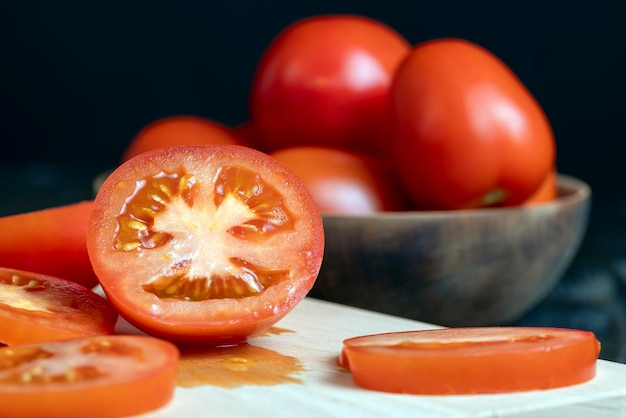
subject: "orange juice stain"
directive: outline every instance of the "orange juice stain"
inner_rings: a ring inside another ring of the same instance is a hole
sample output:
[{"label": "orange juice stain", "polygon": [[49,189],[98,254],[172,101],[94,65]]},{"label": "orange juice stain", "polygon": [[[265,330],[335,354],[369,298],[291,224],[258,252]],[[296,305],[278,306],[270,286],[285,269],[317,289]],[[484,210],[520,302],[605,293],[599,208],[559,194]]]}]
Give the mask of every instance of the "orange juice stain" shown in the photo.
[{"label": "orange juice stain", "polygon": [[[211,348],[181,348],[181,356],[179,361],[178,380],[178,386],[190,388],[196,386],[209,385],[232,388],[244,385],[275,385],[287,383],[301,383],[300,379],[296,377],[297,373],[304,371],[304,367],[297,358],[281,354],[275,351],[249,344],[242,344],[234,346]],[[285,332],[277,329],[273,332]]]}]

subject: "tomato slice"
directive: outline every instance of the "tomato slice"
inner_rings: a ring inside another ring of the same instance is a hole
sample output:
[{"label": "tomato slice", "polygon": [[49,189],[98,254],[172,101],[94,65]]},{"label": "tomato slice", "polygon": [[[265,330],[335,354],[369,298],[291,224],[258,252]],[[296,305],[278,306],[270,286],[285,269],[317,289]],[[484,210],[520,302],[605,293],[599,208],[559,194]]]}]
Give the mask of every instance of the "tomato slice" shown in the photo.
[{"label": "tomato slice", "polygon": [[24,344],[95,335],[110,334],[114,332],[118,314],[108,302],[91,290],[71,281],[41,274],[0,267],[0,320],[3,324],[0,328],[0,342],[10,345]]},{"label": "tomato slice", "polygon": [[274,158],[247,147],[228,145],[205,145],[162,148],[142,154],[122,164],[104,182],[97,195],[87,235],[89,254],[104,291],[111,302],[128,321],[148,334],[175,341],[216,345],[239,343],[271,326],[291,310],[310,290],[318,274],[323,254],[324,238],[321,217],[316,205],[301,180]]},{"label": "tomato slice", "polygon": [[93,203],[92,201],[82,201],[76,203],[2,217],[0,219],[0,266],[45,274],[70,280],[78,283],[86,287],[94,287],[99,282],[92,268],[87,251],[85,234]]},{"label": "tomato slice", "polygon": [[163,406],[172,399],[176,383],[177,373],[178,349],[169,342],[145,336],[116,335],[84,338],[20,346],[0,348],[0,402],[3,416],[20,417],[116,417],[140,414]]},{"label": "tomato slice", "polygon": [[387,392],[419,394],[456,394],[495,393],[546,389],[567,386],[582,383],[595,377],[597,359],[600,351],[600,345],[592,332],[557,328],[509,327],[478,327],[474,328],[456,328],[389,333],[356,337],[345,340],[338,364],[351,371],[355,384],[363,388]]}]

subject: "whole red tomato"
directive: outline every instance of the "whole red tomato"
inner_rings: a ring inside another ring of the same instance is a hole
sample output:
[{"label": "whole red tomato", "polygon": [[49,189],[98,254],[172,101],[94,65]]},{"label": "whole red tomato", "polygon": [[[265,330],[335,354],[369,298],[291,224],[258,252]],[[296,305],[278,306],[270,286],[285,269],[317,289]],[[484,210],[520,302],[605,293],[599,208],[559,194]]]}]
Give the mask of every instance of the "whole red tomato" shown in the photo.
[{"label": "whole red tomato", "polygon": [[346,15],[316,16],[299,21],[286,29],[273,41],[265,52],[258,66],[252,86],[249,105],[252,122],[256,126],[263,147],[268,151],[288,146],[305,145],[333,146],[370,151],[383,142],[385,113],[389,88],[392,76],[401,61],[410,50],[410,44],[400,35],[389,27],[377,21],[363,17]]},{"label": "whole red tomato", "polygon": [[244,140],[239,137],[235,130],[220,123],[203,117],[184,115],[174,115],[153,121],[143,127],[133,138],[124,151],[121,160],[123,162],[139,154],[155,149],[169,146],[184,145],[199,145],[216,144],[245,145]]},{"label": "whole red tomato", "polygon": [[379,160],[352,151],[322,147],[302,146],[298,147],[285,148],[270,154],[289,168],[301,179],[311,194],[322,214],[364,214],[385,211],[395,211],[407,209],[407,204],[394,173],[386,164]]},{"label": "whole red tomato", "polygon": [[555,200],[558,196],[558,173],[556,169],[557,168],[553,168],[544,179],[542,183],[538,189],[521,204],[525,205],[540,204],[550,202]]},{"label": "whole red tomato", "polygon": [[524,201],[537,190],[554,165],[555,155],[555,143],[550,124],[538,102],[510,69],[492,53],[473,43],[457,39],[438,39],[417,45],[402,63],[395,75],[390,94],[390,127],[393,156],[404,184],[417,206],[426,209],[448,209],[471,208],[493,205],[515,205]]}]

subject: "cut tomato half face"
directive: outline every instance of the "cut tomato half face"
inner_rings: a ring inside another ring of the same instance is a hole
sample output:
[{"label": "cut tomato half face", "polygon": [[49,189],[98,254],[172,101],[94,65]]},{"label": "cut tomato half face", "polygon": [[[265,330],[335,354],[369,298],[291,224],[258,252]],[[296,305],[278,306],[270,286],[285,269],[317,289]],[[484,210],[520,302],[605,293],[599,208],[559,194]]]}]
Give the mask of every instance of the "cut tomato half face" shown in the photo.
[{"label": "cut tomato half face", "polygon": [[9,345],[25,344],[94,335],[113,334],[118,315],[109,302],[91,290],[71,281],[41,274],[0,267],[0,342]]},{"label": "cut tomato half face", "polygon": [[29,345],[0,348],[0,402],[3,416],[18,417],[118,417],[140,414],[163,406],[172,399],[176,384],[177,374],[178,349],[171,343],[151,337],[123,335],[82,338]]},{"label": "cut tomato half face", "polygon": [[168,147],[144,153],[123,163],[105,181],[96,196],[87,234],[88,250],[94,269],[109,300],[130,323],[149,334],[177,342],[219,345],[238,343],[268,328],[289,312],[311,290],[320,269],[324,245],[323,227],[319,210],[303,184],[292,172],[272,157],[250,148],[233,145],[205,145]]},{"label": "cut tomato half face", "polygon": [[600,345],[592,332],[556,328],[509,327],[479,327],[475,328],[456,328],[389,333],[356,337],[345,340],[338,364],[351,371],[355,384],[363,388],[385,392],[440,395],[512,392],[547,389],[572,385],[586,382],[595,376],[597,359],[600,351]]}]

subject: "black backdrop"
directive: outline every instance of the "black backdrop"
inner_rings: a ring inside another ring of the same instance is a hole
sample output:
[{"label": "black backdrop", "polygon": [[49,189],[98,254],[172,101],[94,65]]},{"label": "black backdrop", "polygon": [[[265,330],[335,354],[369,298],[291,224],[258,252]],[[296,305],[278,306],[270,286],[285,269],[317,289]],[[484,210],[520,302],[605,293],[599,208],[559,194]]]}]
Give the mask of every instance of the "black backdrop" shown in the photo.
[{"label": "black backdrop", "polygon": [[457,36],[476,42],[496,53],[514,70],[543,106],[557,136],[559,171],[586,179],[597,189],[614,184],[621,170],[626,85],[623,81],[626,32],[626,7],[624,2],[597,1],[582,7],[556,2],[504,2],[373,0],[345,0],[298,2],[276,1],[178,1],[148,0],[97,2],[1,1],[0,8],[0,136],[4,149],[0,156],[5,161],[45,160],[103,168],[116,164],[123,147],[141,126],[164,115],[187,113],[205,116],[231,125],[247,119],[247,94],[256,62],[271,39],[290,22],[309,15],[331,13],[356,13],[376,18],[392,26],[414,44],[434,37]]}]

